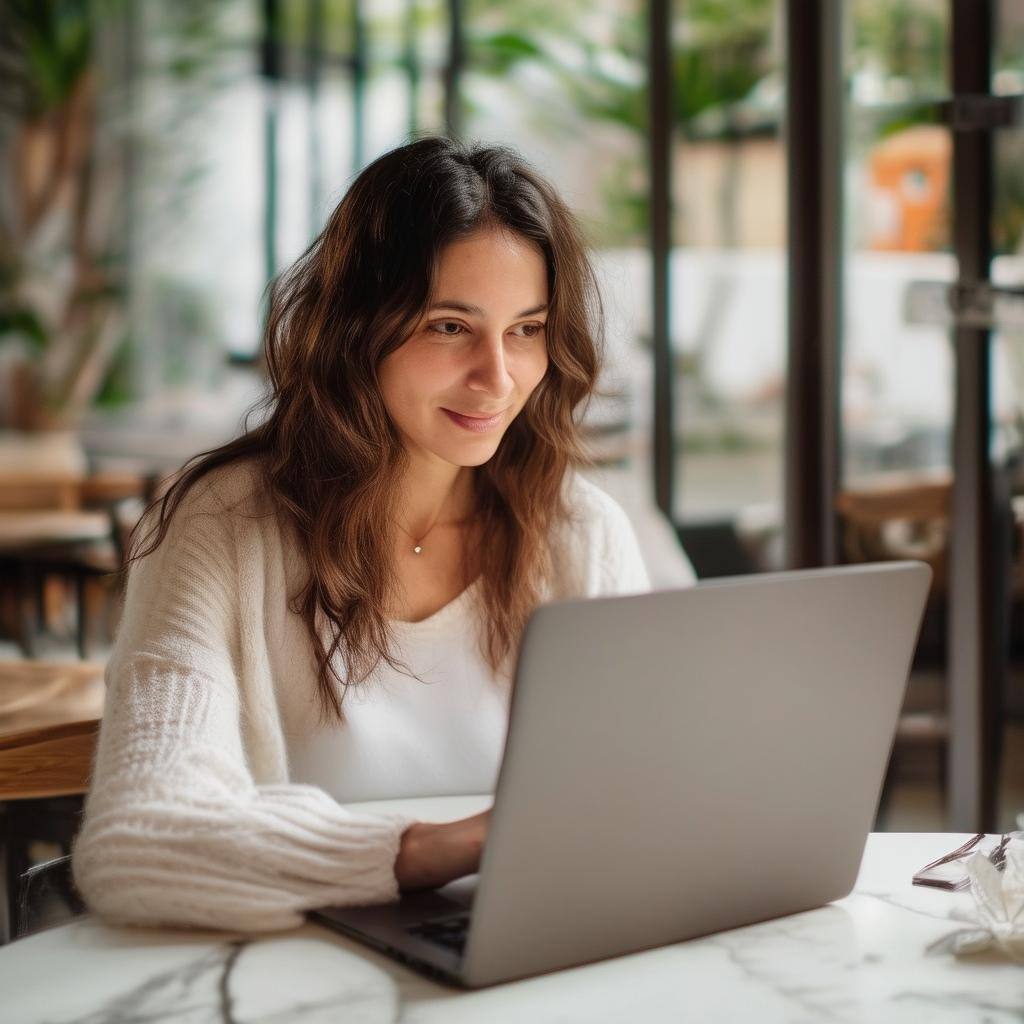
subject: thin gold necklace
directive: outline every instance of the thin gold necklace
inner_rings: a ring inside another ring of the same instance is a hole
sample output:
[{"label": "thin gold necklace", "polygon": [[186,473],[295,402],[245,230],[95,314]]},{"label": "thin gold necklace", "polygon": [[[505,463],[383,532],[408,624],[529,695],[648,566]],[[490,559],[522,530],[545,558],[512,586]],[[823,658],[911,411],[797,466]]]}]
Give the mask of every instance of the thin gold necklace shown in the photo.
[{"label": "thin gold necklace", "polygon": [[[396,520],[396,524],[403,533],[413,541],[413,553],[419,556],[423,551],[423,543],[438,524],[440,517],[440,513],[426,532],[418,540]],[[464,518],[458,520],[454,520],[448,525],[459,526],[465,523],[468,519]]]},{"label": "thin gold necklace", "polygon": [[438,523],[440,516],[439,512],[434,521],[426,532],[418,539],[414,536],[399,523],[396,523],[401,531],[413,541],[413,553],[417,555],[421,554],[423,550],[423,543],[427,538]]}]

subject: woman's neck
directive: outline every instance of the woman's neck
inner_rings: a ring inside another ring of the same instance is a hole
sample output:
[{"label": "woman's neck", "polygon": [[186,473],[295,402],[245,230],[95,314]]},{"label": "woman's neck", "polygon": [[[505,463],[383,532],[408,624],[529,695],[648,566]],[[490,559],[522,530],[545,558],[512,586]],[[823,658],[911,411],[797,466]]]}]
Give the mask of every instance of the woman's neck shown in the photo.
[{"label": "woman's neck", "polygon": [[413,537],[420,537],[439,523],[449,523],[463,520],[472,514],[474,501],[473,468],[456,466],[438,460],[418,458],[411,458],[408,463],[399,488],[400,498],[397,514],[399,525]]}]

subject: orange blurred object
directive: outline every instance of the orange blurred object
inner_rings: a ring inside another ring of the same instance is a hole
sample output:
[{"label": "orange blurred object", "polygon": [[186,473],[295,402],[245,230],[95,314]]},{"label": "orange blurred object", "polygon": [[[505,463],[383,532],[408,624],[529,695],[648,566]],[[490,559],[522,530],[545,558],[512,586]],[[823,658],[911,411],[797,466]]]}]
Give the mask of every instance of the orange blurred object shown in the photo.
[{"label": "orange blurred object", "polygon": [[868,227],[868,248],[877,251],[933,251],[948,246],[947,200],[951,173],[952,145],[948,129],[935,125],[917,125],[898,132],[880,141],[869,154]]}]

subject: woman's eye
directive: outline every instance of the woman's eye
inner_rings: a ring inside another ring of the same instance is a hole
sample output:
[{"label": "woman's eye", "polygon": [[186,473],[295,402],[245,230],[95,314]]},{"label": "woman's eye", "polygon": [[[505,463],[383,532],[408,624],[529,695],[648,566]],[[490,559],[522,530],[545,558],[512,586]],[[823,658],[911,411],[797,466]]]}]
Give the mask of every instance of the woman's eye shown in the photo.
[{"label": "woman's eye", "polygon": [[533,323],[531,324],[522,324],[517,330],[523,332],[520,336],[527,338],[535,338],[544,331],[545,324]]},{"label": "woman's eye", "polygon": [[[457,337],[467,332],[467,328],[462,324],[456,321],[438,321],[428,325],[428,331],[447,337]],[[521,324],[512,330],[516,336],[526,339],[534,339],[544,332],[545,325],[538,323]]]},{"label": "woman's eye", "polygon": [[[457,322],[453,321],[442,321],[429,325],[428,329],[436,333],[451,337],[456,337],[462,332],[463,326]],[[449,328],[455,328],[451,331]]]}]

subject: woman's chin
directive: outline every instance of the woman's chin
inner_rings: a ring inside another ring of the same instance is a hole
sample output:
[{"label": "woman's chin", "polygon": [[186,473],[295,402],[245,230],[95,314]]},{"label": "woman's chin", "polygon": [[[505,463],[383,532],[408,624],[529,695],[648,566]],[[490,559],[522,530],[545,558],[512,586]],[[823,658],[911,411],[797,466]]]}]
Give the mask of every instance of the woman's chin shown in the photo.
[{"label": "woman's chin", "polygon": [[493,457],[499,446],[500,438],[483,443],[439,446],[432,451],[436,456],[453,465],[465,468],[477,467],[486,463]]}]

